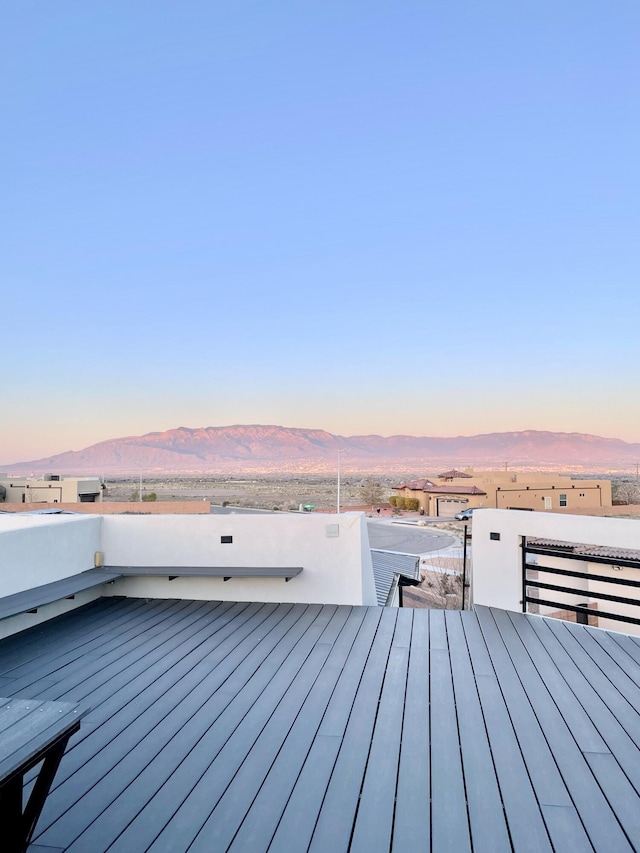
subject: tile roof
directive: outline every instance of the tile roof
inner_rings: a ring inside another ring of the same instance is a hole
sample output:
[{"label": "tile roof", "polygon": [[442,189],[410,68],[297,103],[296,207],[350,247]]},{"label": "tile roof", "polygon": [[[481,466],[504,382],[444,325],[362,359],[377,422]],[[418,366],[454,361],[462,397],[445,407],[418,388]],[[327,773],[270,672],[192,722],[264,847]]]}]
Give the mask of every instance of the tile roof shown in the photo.
[{"label": "tile roof", "polygon": [[433,484],[429,479],[424,478],[419,480],[410,481],[393,486],[391,487],[394,489],[401,489],[406,488],[414,490],[424,490],[428,486],[432,486]]},{"label": "tile roof", "polygon": [[594,545],[550,539],[536,538],[527,539],[527,547],[532,549],[536,547],[563,551],[586,557],[590,556],[595,557],[616,560],[636,561],[640,562],[640,550],[599,545]]},{"label": "tile roof", "polygon": [[406,488],[416,491],[422,491],[426,493],[461,494],[486,495],[486,492],[476,486],[448,485],[438,485],[427,479],[421,479],[393,486],[392,488],[397,490]]},{"label": "tile roof", "polygon": [[486,495],[486,492],[475,486],[447,485],[431,485],[433,486],[428,486],[423,489],[424,493],[445,494],[457,494]]},{"label": "tile roof", "polygon": [[64,757],[35,834],[34,849],[55,849],[75,853],[239,851],[451,851],[640,850],[640,639],[541,617],[479,608],[475,612],[411,610],[391,608],[104,598],[0,642],[0,676],[4,695],[87,702],[93,709]]},{"label": "tile roof", "polygon": [[458,478],[472,478],[472,475],[460,471],[456,469],[452,469],[452,470],[439,474],[438,477],[447,479]]}]

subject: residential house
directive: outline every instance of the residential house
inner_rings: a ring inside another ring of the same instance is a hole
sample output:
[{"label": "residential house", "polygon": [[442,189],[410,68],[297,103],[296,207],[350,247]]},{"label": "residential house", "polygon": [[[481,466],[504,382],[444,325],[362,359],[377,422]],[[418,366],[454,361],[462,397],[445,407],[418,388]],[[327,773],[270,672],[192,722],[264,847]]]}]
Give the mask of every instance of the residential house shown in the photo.
[{"label": "residential house", "polygon": [[42,479],[32,478],[13,478],[3,472],[0,476],[0,503],[52,503],[56,504],[69,503],[102,502],[103,486],[99,478],[95,477],[69,477],[57,474],[45,474]]},{"label": "residential house", "polygon": [[474,472],[472,468],[464,471],[453,469],[440,474],[397,484],[394,488],[398,496],[417,498],[421,510],[428,516],[450,517],[465,509],[480,507],[533,510],[584,509],[611,506],[611,484],[609,480],[583,480],[561,475],[521,473],[509,471]]}]

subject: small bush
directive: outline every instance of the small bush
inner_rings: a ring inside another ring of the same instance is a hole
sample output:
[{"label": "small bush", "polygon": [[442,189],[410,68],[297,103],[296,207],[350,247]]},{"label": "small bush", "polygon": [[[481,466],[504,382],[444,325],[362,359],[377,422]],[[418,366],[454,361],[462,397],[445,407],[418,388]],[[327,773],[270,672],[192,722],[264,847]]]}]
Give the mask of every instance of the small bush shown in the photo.
[{"label": "small bush", "polygon": [[390,496],[388,500],[389,504],[393,507],[397,507],[397,496],[393,495],[391,496]]},{"label": "small bush", "polygon": [[405,506],[405,510],[417,511],[419,508],[419,500],[416,498],[404,498]]},{"label": "small bush", "polygon": [[396,499],[396,507],[401,510],[404,510],[406,507],[406,499],[403,497],[398,496]]}]

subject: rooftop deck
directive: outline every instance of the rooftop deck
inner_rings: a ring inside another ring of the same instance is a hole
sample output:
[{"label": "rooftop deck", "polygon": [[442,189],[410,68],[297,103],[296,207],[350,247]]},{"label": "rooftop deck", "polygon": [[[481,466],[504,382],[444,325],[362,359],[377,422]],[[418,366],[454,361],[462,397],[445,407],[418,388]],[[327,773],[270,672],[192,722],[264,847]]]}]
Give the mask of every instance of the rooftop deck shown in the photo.
[{"label": "rooftop deck", "polygon": [[93,706],[64,757],[30,849],[34,851],[243,851],[453,851],[640,850],[640,642],[635,638],[541,618],[481,608],[471,613],[321,605],[270,604],[105,598],[0,642],[0,694],[80,702]]}]

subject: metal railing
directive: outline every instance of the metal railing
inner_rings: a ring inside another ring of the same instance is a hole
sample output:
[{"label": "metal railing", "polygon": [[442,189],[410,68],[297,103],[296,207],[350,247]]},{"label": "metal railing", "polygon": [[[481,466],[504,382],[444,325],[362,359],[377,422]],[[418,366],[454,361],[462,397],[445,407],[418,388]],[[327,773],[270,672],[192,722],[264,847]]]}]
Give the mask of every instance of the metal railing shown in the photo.
[{"label": "metal railing", "polygon": [[[528,603],[582,614],[582,621],[586,623],[588,615],[634,624],[640,626],[640,577],[636,580],[562,568],[529,563],[527,559],[528,555],[545,556],[605,565],[612,567],[640,569],[640,560],[606,557],[574,552],[566,547],[545,547],[527,543],[526,537],[522,537],[522,612],[528,612]],[[600,609],[591,610],[585,605],[577,605],[529,594],[529,589],[574,595],[582,595],[591,600],[616,603],[636,607],[637,617]],[[612,592],[604,592],[590,587],[586,589],[539,579],[539,574],[606,584]],[[639,591],[634,598],[614,593],[620,586]],[[537,573],[537,578],[528,577],[528,573]]]}]

